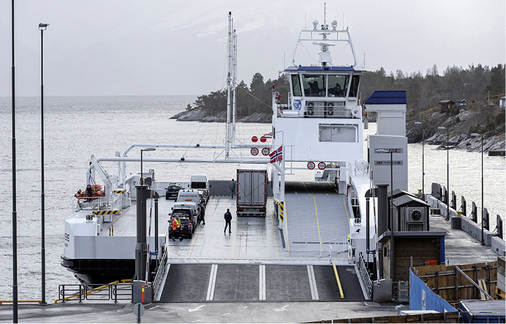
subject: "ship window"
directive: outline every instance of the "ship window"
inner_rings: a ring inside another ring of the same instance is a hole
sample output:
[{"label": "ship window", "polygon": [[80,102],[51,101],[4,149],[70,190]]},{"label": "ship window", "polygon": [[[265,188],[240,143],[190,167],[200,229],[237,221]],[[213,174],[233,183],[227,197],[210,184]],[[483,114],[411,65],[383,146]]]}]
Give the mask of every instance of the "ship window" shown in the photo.
[{"label": "ship window", "polygon": [[351,84],[349,96],[352,97],[357,97],[359,87],[360,77],[359,75],[353,75]]},{"label": "ship window", "polygon": [[299,75],[297,74],[295,75],[291,75],[292,89],[293,96],[297,97],[301,97],[302,95],[300,80]]},{"label": "ship window", "polygon": [[332,124],[319,124],[319,142],[357,142],[358,140],[357,133],[357,129],[356,125]]},{"label": "ship window", "polygon": [[343,97],[346,95],[347,91],[349,76],[350,75],[329,75],[328,78],[328,96],[331,97]]},{"label": "ship window", "polygon": [[323,97],[326,95],[326,91],[325,79],[324,75],[305,74],[303,77],[303,81],[304,95],[312,97]]}]

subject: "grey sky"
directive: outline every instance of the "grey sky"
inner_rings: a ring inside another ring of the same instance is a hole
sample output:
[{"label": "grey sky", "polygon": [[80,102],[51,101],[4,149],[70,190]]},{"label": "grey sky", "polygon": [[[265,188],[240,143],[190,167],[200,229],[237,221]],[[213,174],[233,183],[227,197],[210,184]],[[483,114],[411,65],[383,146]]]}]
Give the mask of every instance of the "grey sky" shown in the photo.
[{"label": "grey sky", "polygon": [[[37,27],[40,22],[51,24],[44,34],[45,74],[45,92],[47,96],[70,95],[156,95],[203,94],[225,87],[227,16],[231,10],[238,35],[238,77],[249,85],[254,72],[260,72],[266,79],[273,78],[290,62],[299,30],[305,26],[310,28],[313,20],[323,21],[323,1],[303,0],[257,0],[253,1],[233,0],[169,0],[17,0],[15,4],[16,24],[16,91],[19,96],[37,96],[40,90],[40,33]],[[340,26],[349,27],[360,64],[366,54],[366,69],[374,71],[382,67],[387,71],[419,72],[423,74],[436,63],[441,74],[446,67],[455,65],[466,68],[471,64],[494,66],[505,61],[505,0],[432,0],[422,1],[400,0],[375,0],[335,1],[327,0],[327,21],[338,20]],[[0,1],[0,96],[11,96],[11,1]]]}]

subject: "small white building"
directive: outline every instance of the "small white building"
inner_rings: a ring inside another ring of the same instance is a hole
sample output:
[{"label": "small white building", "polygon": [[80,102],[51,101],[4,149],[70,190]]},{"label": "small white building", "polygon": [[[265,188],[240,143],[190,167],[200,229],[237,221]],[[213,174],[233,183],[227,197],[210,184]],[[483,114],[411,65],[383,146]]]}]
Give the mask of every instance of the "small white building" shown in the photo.
[{"label": "small white building", "polygon": [[506,105],[506,97],[504,96],[500,98],[499,99],[499,108],[504,109],[505,109]]}]

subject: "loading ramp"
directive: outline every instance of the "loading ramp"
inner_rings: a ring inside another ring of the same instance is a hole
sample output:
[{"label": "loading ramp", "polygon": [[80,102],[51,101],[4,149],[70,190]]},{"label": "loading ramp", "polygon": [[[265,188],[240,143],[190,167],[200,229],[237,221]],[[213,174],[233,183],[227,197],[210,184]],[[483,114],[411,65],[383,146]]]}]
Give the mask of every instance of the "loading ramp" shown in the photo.
[{"label": "loading ramp", "polygon": [[171,264],[165,286],[159,302],[171,303],[188,302],[254,302],[258,301],[275,302],[298,302],[321,301],[333,302],[364,301],[364,295],[356,274],[355,266],[337,266],[339,277],[342,287],[344,298],[341,297],[332,265],[303,265],[269,264],[265,265],[241,264]]}]

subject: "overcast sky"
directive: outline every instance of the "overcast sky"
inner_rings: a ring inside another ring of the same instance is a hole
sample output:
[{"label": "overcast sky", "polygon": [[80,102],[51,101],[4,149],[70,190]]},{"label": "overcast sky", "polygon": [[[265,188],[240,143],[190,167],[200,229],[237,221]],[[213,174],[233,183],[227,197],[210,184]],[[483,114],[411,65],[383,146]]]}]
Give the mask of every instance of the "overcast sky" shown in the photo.
[{"label": "overcast sky", "polygon": [[[205,94],[225,87],[226,59],[227,17],[231,10],[238,36],[238,78],[249,84],[254,73],[259,72],[267,79],[274,78],[291,60],[299,30],[305,27],[310,28],[313,20],[323,21],[323,1],[302,0],[105,0],[16,0],[15,4],[16,72],[16,94],[20,96],[37,96],[40,91],[40,32],[37,25],[42,22],[51,24],[44,33],[44,82],[46,96],[133,95],[152,95]],[[424,75],[435,63],[441,75],[446,67],[455,65],[465,68],[472,64],[494,66],[505,61],[505,0],[352,0],[327,1],[327,21],[337,20],[340,27],[349,27],[359,63],[363,63],[365,53],[365,68],[374,71],[382,67],[388,72],[399,70],[410,73],[419,71]],[[0,5],[0,96],[11,96],[11,1],[3,0]]]}]

